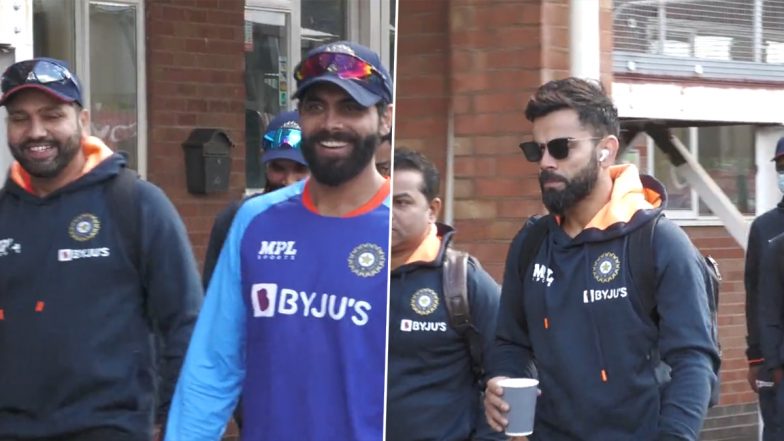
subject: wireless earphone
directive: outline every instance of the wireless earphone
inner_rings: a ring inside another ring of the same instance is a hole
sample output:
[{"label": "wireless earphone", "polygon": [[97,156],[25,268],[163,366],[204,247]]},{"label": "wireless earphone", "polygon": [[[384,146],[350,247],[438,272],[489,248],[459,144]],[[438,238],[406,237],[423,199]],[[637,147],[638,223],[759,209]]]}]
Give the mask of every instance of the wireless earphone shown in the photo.
[{"label": "wireless earphone", "polygon": [[609,150],[607,149],[603,149],[600,151],[600,155],[598,159],[601,162],[605,160],[609,155]]}]

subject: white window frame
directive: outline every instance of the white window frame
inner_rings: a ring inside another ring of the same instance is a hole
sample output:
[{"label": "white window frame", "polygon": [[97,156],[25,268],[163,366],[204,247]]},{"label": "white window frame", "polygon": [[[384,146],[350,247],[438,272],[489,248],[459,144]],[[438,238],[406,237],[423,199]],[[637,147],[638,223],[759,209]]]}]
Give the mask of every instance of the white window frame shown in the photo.
[{"label": "white window frame", "polygon": [[138,173],[145,180],[148,172],[148,136],[147,113],[145,24],[146,18],[144,0],[77,0],[75,7],[75,14],[76,40],[75,51],[76,69],[82,82],[82,92],[85,108],[89,110],[91,102],[90,98],[91,88],[90,76],[91,72],[90,45],[89,8],[90,4],[98,4],[132,6],[136,7],[136,31],[137,103],[137,149]]}]

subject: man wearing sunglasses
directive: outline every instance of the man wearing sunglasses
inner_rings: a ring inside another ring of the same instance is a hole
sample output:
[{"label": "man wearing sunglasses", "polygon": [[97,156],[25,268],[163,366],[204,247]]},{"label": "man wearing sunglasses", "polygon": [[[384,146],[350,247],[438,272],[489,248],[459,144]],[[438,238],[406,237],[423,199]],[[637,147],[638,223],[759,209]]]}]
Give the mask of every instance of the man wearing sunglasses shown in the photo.
[{"label": "man wearing sunglasses", "polygon": [[351,42],[335,42],[313,49],[295,69],[303,152],[312,173],[309,179],[247,201],[238,212],[220,256],[188,352],[167,424],[167,441],[218,441],[240,393],[243,400],[242,440],[381,440],[383,423],[390,190],[389,182],[376,171],[373,159],[381,138],[390,130],[392,108],[392,82],[387,70],[372,50]]},{"label": "man wearing sunglasses", "polygon": [[[308,166],[301,152],[301,129],[299,125],[299,116],[297,111],[282,112],[272,119],[261,141],[261,147],[263,151],[262,161],[264,165],[266,182],[262,193],[250,197],[260,196],[285,187],[306,178],[309,174]],[[205,257],[204,268],[202,275],[205,290],[208,284],[232,222],[243,200],[232,203],[216,216],[211,232]]]},{"label": "man wearing sunglasses", "polygon": [[[163,191],[127,170],[125,157],[112,152],[100,139],[89,136],[89,112],[84,109],[79,81],[60,60],[41,58],[15,63],[2,74],[0,105],[6,106],[8,144],[15,159],[0,197],[0,391],[0,440],[117,441],[148,441],[152,438],[154,413],[162,423],[202,298],[198,273],[183,223]],[[159,395],[161,399],[156,412],[156,355],[150,339],[156,331],[162,343]]]},{"label": "man wearing sunglasses", "polygon": [[[489,424],[500,432],[508,423],[502,412],[508,409],[497,381],[505,377],[539,377],[541,390],[531,440],[697,440],[716,379],[714,368],[720,360],[714,342],[703,260],[681,228],[657,214],[664,208],[666,194],[661,184],[648,176],[641,176],[634,165],[612,165],[619,149],[619,125],[616,108],[598,84],[570,77],[542,85],[528,103],[525,116],[533,123],[533,141],[520,145],[527,160],[537,163],[543,203],[551,214],[526,224],[510,246],[503,283],[495,349],[490,365],[491,376],[484,399]],[[656,220],[652,242],[657,323],[640,306],[642,291],[630,270],[630,251],[626,242],[633,231]],[[535,250],[524,246],[528,233],[542,240]],[[530,253],[529,265],[519,263],[524,254]]]}]

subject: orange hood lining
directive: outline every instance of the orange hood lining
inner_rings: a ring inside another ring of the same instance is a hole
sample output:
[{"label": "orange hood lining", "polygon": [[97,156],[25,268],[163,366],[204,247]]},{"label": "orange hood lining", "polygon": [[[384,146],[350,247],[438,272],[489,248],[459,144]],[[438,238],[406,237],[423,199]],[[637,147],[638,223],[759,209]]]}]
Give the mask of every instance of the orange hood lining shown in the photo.
[{"label": "orange hood lining", "polygon": [[621,222],[628,222],[636,212],[642,209],[650,209],[660,207],[663,203],[662,196],[656,191],[643,187],[637,167],[632,164],[612,165],[609,170],[613,185],[610,200],[606,205],[599,210],[585,228],[595,228],[603,230],[614,224]]},{"label": "orange hood lining", "polygon": [[[98,138],[91,136],[82,139],[81,147],[86,160],[79,177],[83,176],[88,173],[103,161],[112,155],[113,151]],[[10,176],[13,181],[22,188],[33,194],[33,190],[30,176],[21,166],[18,161],[14,161],[10,170]]]}]

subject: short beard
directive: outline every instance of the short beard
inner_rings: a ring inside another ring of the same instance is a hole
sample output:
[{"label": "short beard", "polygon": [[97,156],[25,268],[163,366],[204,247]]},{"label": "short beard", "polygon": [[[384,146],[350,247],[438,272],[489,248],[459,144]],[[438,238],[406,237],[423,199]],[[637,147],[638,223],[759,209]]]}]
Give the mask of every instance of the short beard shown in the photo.
[{"label": "short beard", "polygon": [[[314,135],[307,138],[303,137],[301,146],[303,155],[309,167],[312,177],[318,182],[331,187],[336,187],[352,179],[358,175],[372,162],[376,150],[381,140],[379,134],[374,134],[361,138],[343,133],[333,133],[323,130]],[[353,146],[349,157],[338,159],[327,159],[319,157],[315,147],[316,143],[330,139],[348,142]]]},{"label": "short beard", "polygon": [[[81,138],[82,128],[81,123],[77,123],[77,131],[62,144],[53,139],[39,139],[29,140],[20,144],[13,144],[9,145],[11,153],[25,171],[33,177],[45,179],[56,177],[71,163],[81,148]],[[29,145],[44,142],[53,144],[58,153],[55,156],[51,161],[44,163],[27,159],[23,152]]]},{"label": "short beard", "polygon": [[[599,169],[599,163],[596,155],[591,155],[591,159],[589,163],[575,175],[572,179],[568,179],[551,171],[545,170],[540,173],[539,178],[540,186],[542,193],[542,200],[548,211],[556,215],[563,216],[565,212],[587,197],[593,190],[597,182]],[[556,180],[565,183],[565,187],[561,190],[549,189],[544,189],[544,182]]]}]

